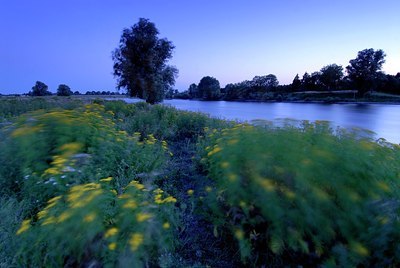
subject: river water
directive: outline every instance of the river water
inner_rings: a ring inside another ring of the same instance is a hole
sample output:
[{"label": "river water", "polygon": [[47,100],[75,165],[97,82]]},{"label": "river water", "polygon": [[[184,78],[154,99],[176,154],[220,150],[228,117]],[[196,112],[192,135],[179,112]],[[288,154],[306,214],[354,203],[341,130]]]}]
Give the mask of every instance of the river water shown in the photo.
[{"label": "river water", "polygon": [[[375,134],[374,139],[383,138],[392,143],[400,143],[400,105],[382,104],[328,104],[306,103],[268,103],[246,102],[206,101],[184,100],[165,100],[162,104],[170,105],[179,109],[184,110],[206,113],[213,117],[224,119],[243,121],[249,121],[260,119],[279,122],[281,119],[308,120],[312,121],[319,120],[330,121],[333,127],[339,126],[346,128],[359,128],[373,131]],[[140,101],[138,99],[123,99],[129,103]]]}]

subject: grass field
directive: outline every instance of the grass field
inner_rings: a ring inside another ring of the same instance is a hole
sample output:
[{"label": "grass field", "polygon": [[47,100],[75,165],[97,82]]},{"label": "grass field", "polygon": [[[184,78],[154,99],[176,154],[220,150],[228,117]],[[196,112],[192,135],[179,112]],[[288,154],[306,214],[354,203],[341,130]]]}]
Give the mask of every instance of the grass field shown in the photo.
[{"label": "grass field", "polygon": [[121,101],[107,101],[100,99],[68,97],[51,97],[41,98],[22,97],[18,98],[0,98],[0,249],[0,267],[286,267],[395,267],[400,265],[400,146],[388,143],[378,143],[342,130],[333,131],[325,122],[304,122],[300,127],[264,125],[254,126],[213,119],[199,113],[181,111],[160,105],[151,106],[145,103],[127,104]]}]

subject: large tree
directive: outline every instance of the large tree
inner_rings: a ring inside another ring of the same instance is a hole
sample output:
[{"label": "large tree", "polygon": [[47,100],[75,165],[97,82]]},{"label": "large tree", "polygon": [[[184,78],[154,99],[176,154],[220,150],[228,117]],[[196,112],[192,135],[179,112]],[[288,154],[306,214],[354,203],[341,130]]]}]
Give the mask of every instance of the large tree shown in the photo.
[{"label": "large tree", "polygon": [[329,90],[337,89],[344,75],[343,72],[343,67],[339,65],[335,64],[329,64],[331,65],[324,66],[320,71],[320,81],[325,88]]},{"label": "large tree", "polygon": [[64,84],[60,84],[57,89],[57,95],[60,96],[69,96],[73,94],[73,93],[69,86],[68,86]]},{"label": "large tree", "polygon": [[201,79],[198,85],[198,91],[200,95],[205,100],[217,100],[220,96],[220,85],[219,81],[215,78],[214,77],[206,76]]},{"label": "large tree", "polygon": [[35,86],[32,87],[32,91],[28,93],[33,96],[42,96],[51,95],[51,92],[48,91],[48,86],[44,83],[40,81],[36,81]]},{"label": "large tree", "polygon": [[171,42],[164,38],[158,38],[159,32],[154,23],[150,22],[148,19],[140,18],[138,23],[131,27],[124,29],[120,41],[119,47],[113,51],[112,56],[114,63],[114,76],[117,77],[117,87],[126,89],[130,96],[144,99],[149,103],[153,104],[162,101],[167,90],[174,85],[178,71],[174,66],[167,65],[167,61],[172,58],[172,54],[174,46]]},{"label": "large tree", "polygon": [[370,90],[374,89],[376,81],[380,74],[380,71],[385,60],[385,54],[383,50],[376,50],[369,48],[358,52],[357,58],[350,60],[350,65],[346,67],[348,77],[353,84],[358,89],[359,95],[363,95]]}]

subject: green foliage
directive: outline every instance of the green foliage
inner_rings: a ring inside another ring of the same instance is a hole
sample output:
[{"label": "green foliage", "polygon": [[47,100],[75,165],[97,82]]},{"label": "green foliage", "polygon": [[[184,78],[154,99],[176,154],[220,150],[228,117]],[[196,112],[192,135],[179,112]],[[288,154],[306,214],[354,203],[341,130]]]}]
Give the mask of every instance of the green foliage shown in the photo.
[{"label": "green foliage", "polygon": [[63,98],[51,97],[34,97],[36,98],[28,97],[5,97],[0,99],[0,122],[5,119],[9,119],[23,114],[29,112],[37,110],[47,110],[57,108],[69,109],[73,109],[79,107],[83,105],[83,101],[76,99]]},{"label": "green foliage", "polygon": [[204,135],[204,127],[221,128],[231,125],[231,123],[222,121],[217,119],[213,119],[203,114],[194,112],[180,111],[175,108],[158,105],[151,106],[143,102],[134,104],[127,104],[121,101],[110,101],[105,103],[105,109],[111,111],[115,114],[115,117],[118,127],[126,131],[130,134],[137,132],[140,132],[144,137],[152,133],[159,140],[175,141],[187,139],[195,140],[199,136]]},{"label": "green foliage", "polygon": [[277,128],[269,126],[262,128],[245,125],[241,125],[218,132],[210,132],[208,136],[202,143],[208,145],[205,149],[203,161],[208,169],[210,178],[214,180],[216,189],[209,194],[206,202],[210,209],[210,218],[219,233],[226,233],[226,237],[235,236],[244,262],[256,266],[268,264],[313,266],[328,265],[347,267],[400,265],[400,248],[396,243],[400,238],[399,204],[400,148],[396,145],[382,143],[378,144],[341,130],[334,133],[326,123],[320,122],[313,124],[305,122],[301,129],[288,126]]},{"label": "green foliage", "polygon": [[138,23],[132,27],[124,30],[120,40],[120,44],[118,48],[114,50],[112,55],[114,63],[114,74],[118,79],[118,88],[126,88],[130,96],[135,96],[146,100],[147,103],[153,104],[162,101],[165,93],[170,87],[174,85],[176,76],[178,71],[175,67],[167,65],[166,62],[171,58],[174,47],[172,43],[166,39],[158,39],[159,33],[154,23],[150,22],[148,19],[140,18]]}]

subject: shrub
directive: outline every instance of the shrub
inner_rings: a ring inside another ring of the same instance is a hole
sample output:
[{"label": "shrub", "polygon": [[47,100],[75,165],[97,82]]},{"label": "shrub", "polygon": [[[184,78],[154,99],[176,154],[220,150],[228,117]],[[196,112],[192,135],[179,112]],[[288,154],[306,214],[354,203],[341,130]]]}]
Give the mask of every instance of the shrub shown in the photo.
[{"label": "shrub", "polygon": [[211,132],[201,144],[209,144],[205,149],[203,161],[208,169],[209,175],[215,182],[215,190],[208,194],[206,203],[210,210],[210,217],[219,233],[225,233],[226,238],[235,237],[244,263],[255,265],[281,266],[286,265],[327,266],[400,266],[400,246],[395,242],[400,240],[399,204],[400,146],[383,143],[379,144],[340,130],[335,133],[326,123],[320,122],[312,124],[306,122],[300,129],[288,126],[280,128],[267,127],[263,128],[241,125],[219,132]]},{"label": "shrub", "polygon": [[98,180],[103,177],[113,176],[119,188],[125,187],[131,179],[136,178],[140,174],[153,172],[162,166],[167,153],[164,145],[150,136],[140,140],[140,132],[130,137],[126,132],[117,130],[110,113],[106,113],[101,105],[93,104],[81,109],[71,110],[54,110],[49,112],[39,111],[23,116],[14,124],[4,130],[5,139],[0,144],[0,162],[4,165],[0,165],[0,192],[4,194],[16,194],[20,198],[31,199],[33,208],[39,207],[48,199],[67,190],[74,185]]}]

